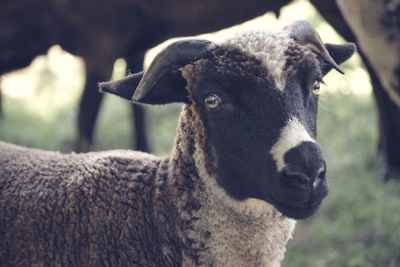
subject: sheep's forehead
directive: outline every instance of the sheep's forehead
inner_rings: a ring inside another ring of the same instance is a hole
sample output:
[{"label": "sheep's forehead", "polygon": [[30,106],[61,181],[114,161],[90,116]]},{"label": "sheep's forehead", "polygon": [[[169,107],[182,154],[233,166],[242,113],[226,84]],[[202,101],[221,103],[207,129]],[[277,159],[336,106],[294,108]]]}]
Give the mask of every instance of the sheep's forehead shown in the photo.
[{"label": "sheep's forehead", "polygon": [[270,76],[273,80],[274,84],[277,89],[282,90],[285,86],[285,68],[288,57],[286,53],[289,47],[295,45],[295,43],[287,31],[273,32],[267,32],[256,31],[250,32],[243,33],[223,42],[221,45],[225,47],[229,47],[236,48],[242,51],[246,54],[253,56],[260,61],[267,70]]}]

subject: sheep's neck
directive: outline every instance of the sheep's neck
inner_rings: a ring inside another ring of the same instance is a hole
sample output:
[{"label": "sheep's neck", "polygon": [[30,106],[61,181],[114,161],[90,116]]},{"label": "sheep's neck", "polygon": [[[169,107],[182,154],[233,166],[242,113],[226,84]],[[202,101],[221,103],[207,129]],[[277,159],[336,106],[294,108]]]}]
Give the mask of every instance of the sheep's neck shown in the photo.
[{"label": "sheep's neck", "polygon": [[237,201],[229,197],[222,188],[217,185],[215,178],[210,175],[206,154],[203,150],[204,145],[200,142],[198,133],[192,133],[192,129],[200,129],[194,126],[196,119],[187,115],[187,117],[180,117],[177,139],[170,163],[170,183],[176,195],[175,204],[178,208],[178,217],[180,221],[178,231],[180,239],[183,245],[183,259],[184,265],[193,265],[210,264],[218,266],[279,266],[284,254],[286,243],[291,236],[294,226],[294,221],[283,216],[272,206],[260,200]]}]

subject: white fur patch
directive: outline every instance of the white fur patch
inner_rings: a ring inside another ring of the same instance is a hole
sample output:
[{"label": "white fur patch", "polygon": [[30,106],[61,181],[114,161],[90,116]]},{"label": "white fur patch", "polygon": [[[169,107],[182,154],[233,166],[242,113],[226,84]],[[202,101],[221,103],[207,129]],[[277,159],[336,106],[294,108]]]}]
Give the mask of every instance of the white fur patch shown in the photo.
[{"label": "white fur patch", "polygon": [[303,142],[316,142],[309,134],[305,128],[301,123],[296,117],[292,117],[288,122],[286,126],[282,130],[280,136],[278,140],[271,149],[270,153],[276,162],[278,172],[282,171],[285,165],[284,158],[285,153],[291,149],[299,145]]},{"label": "white fur patch", "polygon": [[255,56],[267,69],[270,75],[273,77],[276,88],[283,91],[285,83],[284,67],[286,63],[286,58],[285,53],[290,43],[294,42],[290,37],[288,31],[272,32],[253,31],[243,33],[223,42],[221,45],[224,46],[235,47],[250,55]]}]

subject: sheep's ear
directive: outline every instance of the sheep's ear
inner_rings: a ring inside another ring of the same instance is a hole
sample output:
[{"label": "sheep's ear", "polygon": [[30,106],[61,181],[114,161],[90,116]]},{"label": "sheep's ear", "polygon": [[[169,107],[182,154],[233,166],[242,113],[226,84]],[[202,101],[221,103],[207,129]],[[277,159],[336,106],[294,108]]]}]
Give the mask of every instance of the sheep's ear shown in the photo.
[{"label": "sheep's ear", "polygon": [[134,102],[146,104],[164,104],[174,102],[189,102],[188,95],[186,88],[186,80],[182,77],[181,70],[183,67],[209,55],[216,46],[209,41],[197,39],[186,39],[172,43],[168,46],[157,55],[149,67],[147,71],[128,76],[122,80],[100,83],[99,88],[101,92],[108,92],[133,101]]},{"label": "sheep's ear", "polygon": [[321,64],[321,68],[324,75],[333,68],[343,74],[343,72],[338,65],[346,60],[354,53],[355,49],[354,44],[338,45],[324,44],[321,39],[318,33],[311,24],[304,20],[300,20],[293,23],[283,28],[288,31],[291,37],[298,43],[308,48],[316,54],[320,60]]},{"label": "sheep's ear", "polygon": [[[344,62],[350,58],[354,53],[356,51],[356,47],[354,43],[350,43],[341,45],[331,44],[325,44],[325,46],[330,55],[333,59],[338,65]],[[322,74],[324,75],[328,73],[332,68],[332,65],[328,63],[323,60],[320,60],[320,65]]]},{"label": "sheep's ear", "polygon": [[140,73],[133,74],[126,77],[120,80],[115,81],[103,82],[99,83],[99,90],[101,93],[105,93],[104,92],[113,94],[128,100],[130,101],[132,98],[135,89],[138,85],[143,76],[144,72],[140,72]]},{"label": "sheep's ear", "polygon": [[128,76],[123,79],[116,81],[104,82],[99,84],[99,88],[100,92],[106,92],[114,94],[126,99],[132,100],[134,102],[146,104],[164,104],[174,102],[189,102],[188,95],[186,88],[186,81],[181,74],[181,68],[198,60],[207,57],[215,47],[213,43],[209,41],[198,39],[186,39],[172,43],[163,50],[156,56],[146,72],[142,72]]},{"label": "sheep's ear", "polygon": [[159,53],[154,59],[148,69],[144,74],[133,95],[132,100],[136,102],[147,104],[163,104],[173,102],[189,102],[187,97],[188,93],[186,89],[186,81],[181,74],[181,68],[198,60],[206,57],[210,55],[215,46],[212,42],[206,40],[196,39],[186,39],[172,43]]},{"label": "sheep's ear", "polygon": [[144,101],[137,101],[133,99],[133,95],[144,75],[144,72],[129,75],[121,80],[105,82],[99,82],[99,91],[102,93],[110,93],[130,101],[151,104],[161,104],[173,102],[187,102],[187,97],[188,93],[185,89],[186,81],[182,78],[179,70],[172,70],[166,75],[162,76],[156,84],[148,92]]}]

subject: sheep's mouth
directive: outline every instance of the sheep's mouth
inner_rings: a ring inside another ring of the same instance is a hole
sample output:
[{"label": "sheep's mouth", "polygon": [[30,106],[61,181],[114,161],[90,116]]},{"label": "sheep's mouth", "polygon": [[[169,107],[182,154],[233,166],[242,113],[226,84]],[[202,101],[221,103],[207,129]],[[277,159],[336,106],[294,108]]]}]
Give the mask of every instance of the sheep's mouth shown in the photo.
[{"label": "sheep's mouth", "polygon": [[291,187],[283,187],[286,189],[283,194],[275,195],[277,194],[268,194],[272,204],[282,213],[287,216],[296,219],[304,219],[312,215],[317,211],[323,200],[327,196],[329,189],[329,184],[325,181],[312,188],[303,188],[303,189]]},{"label": "sheep's mouth", "polygon": [[321,200],[317,200],[308,202],[301,205],[297,204],[290,205],[290,204],[285,203],[277,201],[272,201],[274,202],[274,206],[283,214],[288,217],[295,219],[304,219],[312,215],[317,211],[320,206],[322,202],[322,198]]}]

